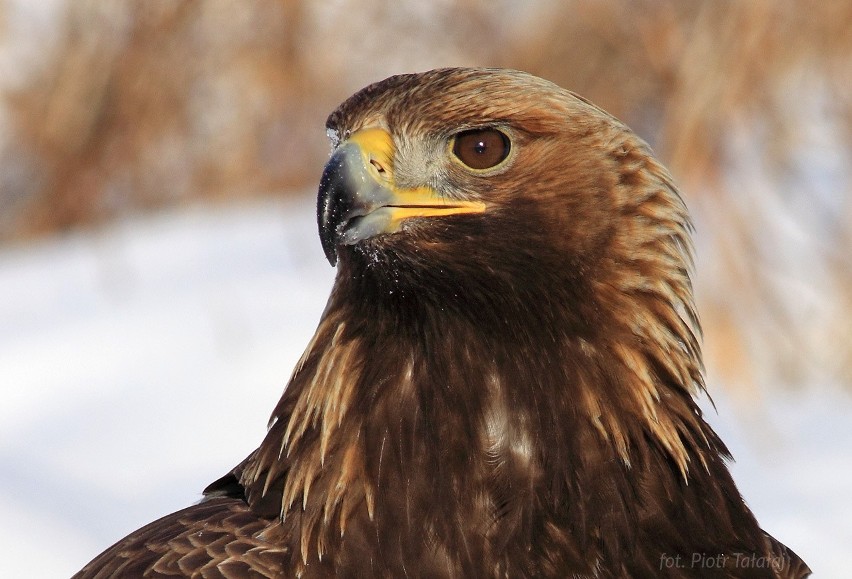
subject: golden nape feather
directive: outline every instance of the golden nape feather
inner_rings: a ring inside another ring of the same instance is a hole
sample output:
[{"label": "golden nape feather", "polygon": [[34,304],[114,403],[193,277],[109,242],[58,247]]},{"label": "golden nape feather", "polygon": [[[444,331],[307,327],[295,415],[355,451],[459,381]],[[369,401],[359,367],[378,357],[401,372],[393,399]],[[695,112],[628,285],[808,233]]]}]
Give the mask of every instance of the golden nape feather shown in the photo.
[{"label": "golden nape feather", "polygon": [[393,77],[367,87],[344,102],[327,120],[334,151],[321,177],[317,209],[320,242],[338,273],[323,317],[278,404],[263,443],[232,471],[208,487],[203,502],[165,517],[124,538],[87,565],[76,577],[143,576],[258,577],[805,577],[809,568],[790,550],[763,531],[740,496],[726,465],[728,450],[705,421],[693,397],[704,388],[698,322],[690,280],[692,264],[689,215],[669,175],[629,128],[582,98],[527,73],[493,69],[445,69]]}]

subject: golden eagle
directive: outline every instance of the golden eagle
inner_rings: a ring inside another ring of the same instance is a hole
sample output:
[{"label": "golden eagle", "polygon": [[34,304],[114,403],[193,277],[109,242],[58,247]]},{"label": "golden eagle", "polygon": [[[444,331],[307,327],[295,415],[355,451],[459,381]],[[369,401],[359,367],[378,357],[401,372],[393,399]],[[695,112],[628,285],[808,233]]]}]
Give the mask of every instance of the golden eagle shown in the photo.
[{"label": "golden eagle", "polygon": [[337,267],[336,280],[320,323],[274,412],[264,442],[236,468],[204,490],[204,500],[131,533],[88,564],[76,577],[695,577],[804,577],[809,568],[791,551],[762,530],[741,497],[727,469],[728,450],[705,421],[693,397],[703,388],[699,327],[692,294],[690,220],[671,178],[643,141],[616,119],[577,95],[523,72],[491,69],[446,69],[391,77],[357,92],[330,115],[326,126],[335,148],[321,178],[318,202],[319,235],[328,260]]}]

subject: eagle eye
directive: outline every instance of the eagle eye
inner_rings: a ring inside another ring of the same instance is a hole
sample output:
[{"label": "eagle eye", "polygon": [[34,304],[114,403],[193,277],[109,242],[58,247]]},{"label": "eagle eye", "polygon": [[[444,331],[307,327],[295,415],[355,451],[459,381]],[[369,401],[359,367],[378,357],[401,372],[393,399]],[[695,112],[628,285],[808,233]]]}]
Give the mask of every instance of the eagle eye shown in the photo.
[{"label": "eagle eye", "polygon": [[475,170],[484,170],[494,167],[506,159],[510,151],[510,140],[505,134],[498,130],[491,128],[465,130],[455,135],[452,146],[453,154],[466,166]]}]

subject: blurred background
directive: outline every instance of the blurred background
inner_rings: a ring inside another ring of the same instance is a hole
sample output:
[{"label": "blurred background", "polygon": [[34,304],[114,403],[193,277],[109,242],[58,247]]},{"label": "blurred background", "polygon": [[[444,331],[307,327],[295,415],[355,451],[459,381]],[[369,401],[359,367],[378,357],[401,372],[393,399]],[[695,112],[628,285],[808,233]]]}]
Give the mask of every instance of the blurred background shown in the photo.
[{"label": "blurred background", "polygon": [[[238,462],[262,436],[264,422],[320,314],[332,277],[315,240],[311,203],[328,150],[324,128],[326,114],[355,90],[392,74],[452,65],[509,67],[526,70],[579,93],[620,118],[647,140],[674,175],[696,220],[697,286],[710,388],[723,417],[717,428],[732,439],[746,487],[746,499],[779,527],[769,530],[831,571],[840,565],[842,549],[832,552],[831,541],[852,541],[851,525],[835,517],[850,488],[852,353],[852,2],[637,0],[552,1],[476,0],[190,1],[0,0],[0,388],[7,404],[0,412],[0,488],[15,516],[0,517],[0,536],[20,553],[39,553],[38,540],[25,544],[21,530],[50,529],[69,552],[44,569],[66,575],[125,532],[191,500],[205,484]],[[119,441],[142,442],[138,424],[153,443],[150,451],[126,452]],[[245,443],[237,434],[245,420],[256,426]],[[190,449],[173,443],[189,431],[197,439]],[[228,450],[192,462],[211,447]],[[184,494],[162,500],[176,484]],[[138,487],[145,474],[158,481]]]}]

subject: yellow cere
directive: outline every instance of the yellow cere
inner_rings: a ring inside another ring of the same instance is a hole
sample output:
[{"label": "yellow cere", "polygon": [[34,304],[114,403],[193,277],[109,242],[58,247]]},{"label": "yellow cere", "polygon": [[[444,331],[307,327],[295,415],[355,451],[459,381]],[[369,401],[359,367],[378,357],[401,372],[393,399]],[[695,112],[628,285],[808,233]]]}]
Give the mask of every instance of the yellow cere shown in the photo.
[{"label": "yellow cere", "polygon": [[380,128],[366,128],[353,133],[347,141],[357,144],[361,151],[365,162],[371,174],[391,192],[392,200],[384,206],[390,210],[391,221],[388,225],[388,230],[397,230],[401,221],[408,218],[421,217],[435,217],[456,214],[481,213],[486,210],[486,203],[479,201],[470,201],[448,198],[437,193],[434,189],[424,186],[413,188],[398,188],[393,182],[393,165],[395,149],[391,135],[385,130]]}]

